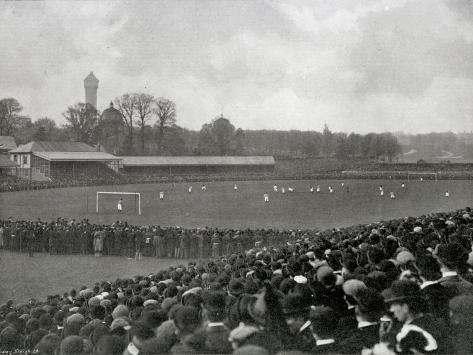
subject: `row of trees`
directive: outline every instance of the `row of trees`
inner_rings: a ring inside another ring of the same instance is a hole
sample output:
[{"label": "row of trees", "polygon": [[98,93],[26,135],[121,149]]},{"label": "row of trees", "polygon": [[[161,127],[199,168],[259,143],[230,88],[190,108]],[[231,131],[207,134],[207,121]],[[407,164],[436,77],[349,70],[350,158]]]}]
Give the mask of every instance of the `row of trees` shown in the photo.
[{"label": "row of trees", "polygon": [[243,132],[245,138],[243,143],[245,150],[248,154],[269,154],[282,157],[336,157],[342,159],[347,159],[364,158],[374,160],[393,161],[402,151],[401,147],[394,136],[389,133],[378,134],[374,133],[363,135],[355,133],[332,133],[326,124],[323,132],[309,131],[275,131],[271,130],[249,131]]},{"label": "row of trees", "polygon": [[405,152],[413,151],[417,152],[417,155],[422,157],[427,160],[439,159],[439,157],[444,157],[444,160],[458,161],[455,157],[461,156],[464,160],[469,160],[473,159],[473,133],[461,133],[457,134],[450,132],[440,133],[418,134],[417,135],[400,133],[395,134],[398,140],[403,145]]},{"label": "row of trees", "polygon": [[14,135],[19,143],[23,143],[33,140],[45,141],[49,140],[58,141],[74,140],[96,145],[104,146],[106,150],[116,154],[136,154],[145,155],[149,154],[168,155],[196,154],[215,155],[240,155],[244,153],[243,144],[243,133],[241,129],[236,130],[229,120],[223,117],[218,117],[209,123],[204,124],[200,132],[191,131],[176,125],[176,106],[173,101],[162,97],[158,98],[144,93],[126,93],[115,99],[111,108],[101,113],[92,105],[83,103],[77,103],[68,107],[63,115],[67,123],[59,127],[54,120],[47,118],[40,118],[33,122],[31,118],[21,115],[23,107],[15,98],[7,98],[0,100],[0,135]]},{"label": "row of trees", "polygon": [[34,121],[21,115],[22,107],[15,98],[0,99],[0,135],[14,135],[20,143],[35,140],[75,140],[94,145],[100,144],[108,151],[115,154],[164,155],[273,155],[281,157],[337,157],[343,159],[365,158],[376,160],[391,161],[402,152],[401,148],[396,137],[389,133],[360,135],[355,133],[332,133],[326,124],[323,132],[309,131],[286,131],[264,130],[253,131],[238,129],[226,118],[222,115],[203,125],[199,132],[188,130],[177,125],[177,116],[176,105],[172,100],[143,93],[126,93],[115,99],[112,108],[100,113],[92,105],[80,103],[69,106],[63,115],[67,123],[59,128],[53,120],[46,118],[41,118]]},{"label": "row of trees", "polygon": [[[63,115],[67,122],[66,128],[70,129],[75,139],[91,144],[100,144],[105,143],[112,137],[117,146],[111,147],[114,152],[124,152],[132,155],[137,149],[140,154],[150,153],[146,150],[149,130],[154,128],[157,145],[157,154],[162,154],[166,130],[176,125],[176,106],[174,102],[165,98],[156,98],[151,95],[143,93],[126,93],[114,100],[116,109],[105,110],[102,115],[91,104],[78,103],[69,107]],[[139,148],[135,146],[134,139],[138,132],[140,142]]]}]

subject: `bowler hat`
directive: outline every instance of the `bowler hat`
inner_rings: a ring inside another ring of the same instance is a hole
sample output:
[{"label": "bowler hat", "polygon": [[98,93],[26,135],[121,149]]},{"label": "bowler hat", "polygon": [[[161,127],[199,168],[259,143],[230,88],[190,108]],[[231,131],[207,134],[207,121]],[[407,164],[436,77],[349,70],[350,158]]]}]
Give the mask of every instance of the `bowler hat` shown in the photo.
[{"label": "bowler hat", "polygon": [[283,298],[282,303],[282,310],[285,315],[289,315],[298,314],[306,312],[310,310],[310,305],[305,302],[304,303],[304,298],[299,294],[295,293],[287,295]]},{"label": "bowler hat", "polygon": [[385,303],[393,303],[400,302],[408,300],[420,300],[422,297],[421,291],[419,287],[415,282],[408,280],[397,280],[392,283],[391,288],[382,293],[385,299]]}]

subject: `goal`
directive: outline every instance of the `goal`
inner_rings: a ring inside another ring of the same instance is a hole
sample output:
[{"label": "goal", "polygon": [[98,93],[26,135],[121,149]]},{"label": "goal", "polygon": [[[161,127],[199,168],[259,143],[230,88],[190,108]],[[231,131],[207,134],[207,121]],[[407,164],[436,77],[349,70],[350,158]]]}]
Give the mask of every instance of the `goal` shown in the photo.
[{"label": "goal", "polygon": [[132,192],[97,192],[96,195],[96,213],[100,212],[99,211],[99,200],[101,195],[118,195],[129,196],[131,195],[135,197],[135,202],[137,197],[138,210],[138,214],[141,215],[141,195],[140,193]]},{"label": "goal", "polygon": [[420,179],[427,180],[433,180],[438,181],[438,173],[436,172],[407,172],[407,180],[410,181],[414,179],[417,180],[422,180]]}]

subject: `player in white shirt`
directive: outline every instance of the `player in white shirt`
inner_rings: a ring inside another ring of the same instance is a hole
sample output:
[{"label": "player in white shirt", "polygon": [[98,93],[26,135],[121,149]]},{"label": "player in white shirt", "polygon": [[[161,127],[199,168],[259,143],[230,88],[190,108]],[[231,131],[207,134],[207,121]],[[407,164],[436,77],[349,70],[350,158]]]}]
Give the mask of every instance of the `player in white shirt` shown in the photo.
[{"label": "player in white shirt", "polygon": [[237,184],[234,184],[234,190],[237,191],[238,189],[238,188]]},{"label": "player in white shirt", "polygon": [[329,193],[333,193],[333,189],[330,185],[328,188],[329,189]]},{"label": "player in white shirt", "polygon": [[279,186],[275,185],[274,184],[273,189],[274,192],[278,192],[278,187]]},{"label": "player in white shirt", "polygon": [[449,197],[450,195],[449,191],[447,190],[445,193],[445,197]]},{"label": "player in white shirt", "polygon": [[119,199],[117,206],[118,213],[121,213],[123,208],[123,203],[122,199]]},{"label": "player in white shirt", "polygon": [[265,203],[269,202],[269,197],[267,193],[265,193],[264,196],[264,201]]},{"label": "player in white shirt", "polygon": [[164,192],[162,191],[160,191],[159,194],[159,199],[162,200],[163,200],[164,196]]},{"label": "player in white shirt", "polygon": [[282,194],[285,194],[285,189],[283,186],[281,189]]},{"label": "player in white shirt", "polygon": [[206,191],[206,186],[204,183],[201,188],[202,191]]},{"label": "player in white shirt", "polygon": [[380,196],[384,196],[384,191],[382,188],[380,191]]},{"label": "player in white shirt", "polygon": [[321,191],[320,186],[321,185],[317,185],[316,190],[317,193]]},{"label": "player in white shirt", "polygon": [[310,186],[310,192],[313,193],[314,191],[314,187],[312,186]]},{"label": "player in white shirt", "polygon": [[341,187],[344,187],[344,182],[342,182],[341,185]]},{"label": "player in white shirt", "polygon": [[401,185],[402,188],[405,188],[405,184],[403,182]]},{"label": "player in white shirt", "polygon": [[395,195],[394,192],[390,192],[390,199],[395,199]]},{"label": "player in white shirt", "polygon": [[422,178],[421,176],[420,181],[423,181],[423,177]]},{"label": "player in white shirt", "polygon": [[288,187],[288,192],[294,192],[294,189],[292,187]]},{"label": "player in white shirt", "polygon": [[192,186],[189,186],[188,191],[189,194],[192,193]]}]

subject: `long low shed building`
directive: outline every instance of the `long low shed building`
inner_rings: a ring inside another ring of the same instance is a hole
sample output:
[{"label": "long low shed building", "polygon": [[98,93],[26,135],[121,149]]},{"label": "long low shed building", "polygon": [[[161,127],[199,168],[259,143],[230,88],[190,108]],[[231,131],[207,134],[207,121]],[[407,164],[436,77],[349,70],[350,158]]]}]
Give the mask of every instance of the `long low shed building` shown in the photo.
[{"label": "long low shed building", "polygon": [[120,158],[123,172],[130,175],[136,175],[147,174],[164,176],[171,175],[206,174],[225,173],[270,173],[274,171],[275,159],[271,156],[122,156]]}]

